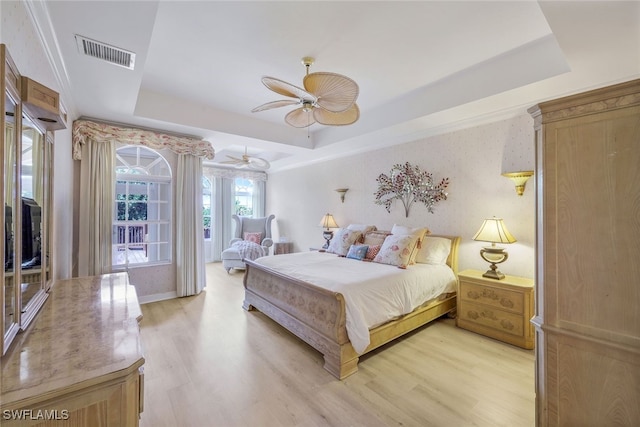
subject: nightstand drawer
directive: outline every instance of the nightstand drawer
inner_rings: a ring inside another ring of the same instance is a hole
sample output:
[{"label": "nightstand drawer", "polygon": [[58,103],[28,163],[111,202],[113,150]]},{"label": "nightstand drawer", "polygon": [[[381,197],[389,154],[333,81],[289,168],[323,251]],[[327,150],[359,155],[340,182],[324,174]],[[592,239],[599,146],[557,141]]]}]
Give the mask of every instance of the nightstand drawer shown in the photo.
[{"label": "nightstand drawer", "polygon": [[516,313],[524,313],[524,297],[523,293],[504,289],[495,288],[485,285],[481,285],[464,281],[460,282],[460,298],[464,301],[479,303],[501,309],[510,311]]},{"label": "nightstand drawer", "polygon": [[[515,314],[493,308],[486,305],[477,304],[466,301],[461,301],[458,313],[460,326],[473,330],[473,327],[469,328],[470,324],[474,324],[479,325],[496,330],[498,332],[505,333],[521,337],[524,335],[524,319],[522,314]],[[491,332],[485,334],[491,336]]]}]

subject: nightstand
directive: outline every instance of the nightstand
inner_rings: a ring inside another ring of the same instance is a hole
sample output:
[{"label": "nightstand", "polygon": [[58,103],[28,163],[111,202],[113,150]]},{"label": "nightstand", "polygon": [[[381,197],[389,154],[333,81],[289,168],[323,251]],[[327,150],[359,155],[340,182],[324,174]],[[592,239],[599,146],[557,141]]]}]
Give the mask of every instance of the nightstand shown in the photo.
[{"label": "nightstand", "polygon": [[530,321],[534,314],[534,282],[530,279],[513,276],[506,276],[502,281],[483,277],[481,271],[473,270],[466,270],[458,274],[459,281],[456,326],[527,349],[534,349],[534,329]]},{"label": "nightstand", "polygon": [[284,254],[288,254],[292,252],[293,250],[293,243],[291,242],[275,242],[274,245],[274,255]]}]

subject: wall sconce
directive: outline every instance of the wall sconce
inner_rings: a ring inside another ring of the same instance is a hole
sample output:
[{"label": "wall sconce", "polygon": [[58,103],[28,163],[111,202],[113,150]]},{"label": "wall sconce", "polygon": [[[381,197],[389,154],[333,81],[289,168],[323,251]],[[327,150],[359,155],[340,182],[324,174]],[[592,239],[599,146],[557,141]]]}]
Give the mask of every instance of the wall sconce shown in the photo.
[{"label": "wall sconce", "polygon": [[345,195],[348,190],[350,189],[346,188],[342,188],[340,189],[339,189],[334,190],[340,194],[340,196],[341,202],[344,203]]},{"label": "wall sconce", "polygon": [[520,171],[518,172],[503,173],[502,176],[509,178],[515,183],[516,192],[518,196],[522,196],[524,192],[527,180],[535,173],[532,171]]},{"label": "wall sconce", "polygon": [[482,276],[498,280],[502,279],[506,276],[498,270],[496,264],[506,261],[508,257],[508,253],[501,247],[496,246],[496,243],[511,243],[516,242],[515,237],[509,232],[504,224],[503,219],[494,217],[489,219],[485,219],[479,230],[473,238],[473,240],[487,242],[491,242],[491,246],[487,247],[483,247],[480,251],[481,257],[486,261],[490,263],[490,268]]},{"label": "wall sconce", "polygon": [[331,214],[327,213],[327,214],[323,216],[319,225],[325,229],[323,232],[323,237],[326,241],[325,246],[324,244],[323,249],[327,249],[329,247],[330,241],[333,237],[333,231],[329,228],[339,228],[335,220]]}]

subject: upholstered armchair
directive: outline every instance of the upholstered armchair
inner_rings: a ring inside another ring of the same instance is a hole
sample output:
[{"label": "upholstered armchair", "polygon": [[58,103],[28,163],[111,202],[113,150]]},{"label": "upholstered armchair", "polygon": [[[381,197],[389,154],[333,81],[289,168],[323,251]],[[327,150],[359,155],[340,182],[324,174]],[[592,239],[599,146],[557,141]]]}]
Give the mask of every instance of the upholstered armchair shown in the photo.
[{"label": "upholstered armchair", "polygon": [[271,224],[275,216],[272,214],[267,217],[255,218],[239,216],[235,214],[231,216],[235,223],[235,231],[234,236],[229,243],[229,247],[222,252],[222,260],[224,269],[229,273],[232,268],[241,269],[246,268],[242,255],[234,243],[247,241],[256,243],[263,247],[264,255],[268,255],[270,248],[273,244],[271,229]]}]

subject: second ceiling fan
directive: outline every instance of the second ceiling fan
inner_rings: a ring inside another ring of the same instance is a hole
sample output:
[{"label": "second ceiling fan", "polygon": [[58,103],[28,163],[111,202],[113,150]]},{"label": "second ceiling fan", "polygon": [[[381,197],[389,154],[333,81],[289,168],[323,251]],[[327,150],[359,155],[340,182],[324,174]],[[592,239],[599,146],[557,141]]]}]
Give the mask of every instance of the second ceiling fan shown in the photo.
[{"label": "second ceiling fan", "polygon": [[260,170],[266,170],[270,168],[270,163],[266,159],[258,157],[249,156],[247,151],[247,147],[245,147],[245,151],[241,158],[235,156],[227,155],[228,160],[220,162],[226,164],[230,164],[237,168],[244,168]]},{"label": "second ceiling fan", "polygon": [[296,99],[279,100],[266,103],[254,108],[251,112],[257,112],[280,107],[295,105],[299,105],[299,107],[289,112],[285,117],[285,122],[293,127],[302,128],[307,127],[317,122],[324,125],[337,126],[350,125],[358,120],[360,113],[356,101],[359,94],[359,87],[355,81],[345,76],[336,73],[322,72],[309,73],[309,68],[314,62],[314,58],[304,57],[301,62],[306,68],[306,74],[303,80],[304,89],[273,77],[263,76],[261,80],[264,85],[271,90],[281,95]]}]

